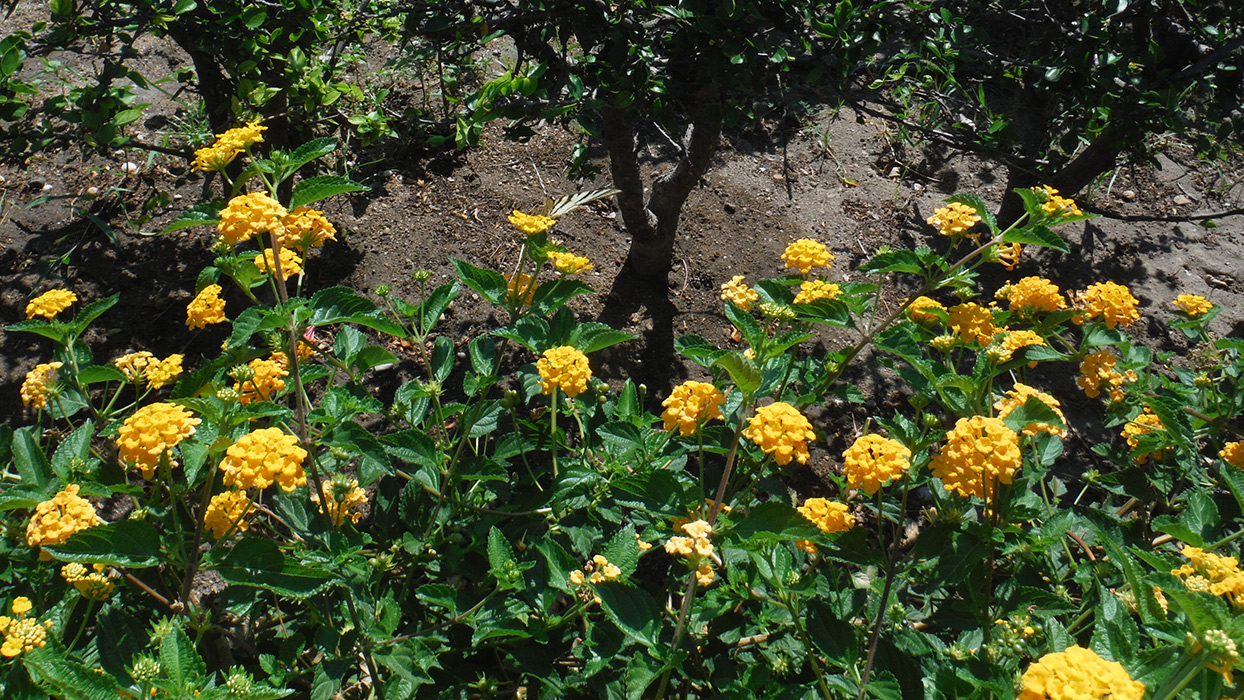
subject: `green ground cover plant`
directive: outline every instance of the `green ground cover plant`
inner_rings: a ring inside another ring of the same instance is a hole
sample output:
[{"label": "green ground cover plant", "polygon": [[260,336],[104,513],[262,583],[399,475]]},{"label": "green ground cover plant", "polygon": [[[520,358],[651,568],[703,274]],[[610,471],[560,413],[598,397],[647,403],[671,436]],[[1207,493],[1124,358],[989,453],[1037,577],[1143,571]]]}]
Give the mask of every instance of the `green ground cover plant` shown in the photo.
[{"label": "green ground cover plant", "polygon": [[[96,358],[86,333],[118,298],[80,299],[73,289],[49,289],[29,300],[25,319],[5,329],[45,337],[48,358],[28,373],[20,392],[31,422],[0,429],[0,604],[0,688],[6,698],[385,698],[566,697],[1215,698],[1244,696],[1234,674],[1243,637],[1244,577],[1237,558],[1244,493],[1240,340],[1210,336],[1205,325],[1219,310],[1200,296],[1169,300],[1182,314],[1173,327],[1198,344],[1186,359],[1153,352],[1128,335],[1141,312],[1127,287],[1105,280],[1072,292],[1033,276],[981,290],[982,265],[1013,267],[1027,246],[1067,250],[1056,228],[1090,217],[1050,187],[1020,190],[1025,216],[1004,230],[978,197],[957,195],[930,217],[927,246],[877,250],[843,282],[824,243],[802,238],[786,248],[774,278],[723,284],[724,312],[740,340],[729,348],[686,334],[675,345],[702,375],[669,391],[659,414],[646,410],[648,387],[594,377],[592,355],[631,337],[602,323],[578,321],[571,300],[594,291],[576,276],[593,263],[557,242],[557,221],[614,190],[580,193],[507,218],[521,253],[502,271],[455,259],[456,280],[432,286],[429,272],[413,272],[421,293],[405,300],[388,289],[305,288],[303,270],[337,231],[313,203],[362,188],[345,177],[300,175],[338,147],[332,138],[266,152],[266,126],[252,122],[227,131],[197,154],[196,166],[218,174],[219,196],[192,207],[168,228],[217,232],[216,260],[199,274],[186,325],[226,336],[218,354]],[[786,478],[833,429],[833,406],[864,398],[842,375],[871,348],[909,388],[908,399],[858,431],[822,494],[798,493]],[[1087,422],[1108,438],[1074,461],[1063,454],[1069,421],[1042,382],[1050,369],[1078,374],[1077,387],[1102,404]],[[468,289],[496,308],[499,326],[466,340],[442,334],[442,315]],[[400,362],[391,340],[411,348],[413,378],[385,395],[370,380],[378,369]],[[822,325],[855,332],[855,342],[824,354],[811,351]],[[899,305],[882,303],[897,284],[911,291]]]}]

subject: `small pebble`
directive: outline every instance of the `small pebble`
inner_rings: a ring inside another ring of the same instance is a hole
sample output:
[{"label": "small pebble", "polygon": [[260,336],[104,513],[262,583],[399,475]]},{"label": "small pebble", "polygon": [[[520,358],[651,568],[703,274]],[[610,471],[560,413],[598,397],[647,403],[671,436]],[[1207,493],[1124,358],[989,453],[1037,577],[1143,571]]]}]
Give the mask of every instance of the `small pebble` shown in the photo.
[{"label": "small pebble", "polygon": [[43,192],[47,192],[53,190],[54,186],[50,183],[45,183],[41,188]]},{"label": "small pebble", "polygon": [[1120,195],[1124,200],[1131,201],[1135,200],[1137,195],[1135,191],[1129,189],[1121,192]]},{"label": "small pebble", "polygon": [[3,175],[0,175],[0,185],[6,184],[7,180]]},{"label": "small pebble", "polygon": [[86,194],[91,196],[95,196],[99,194],[99,188],[95,186],[87,187]]},{"label": "small pebble", "polygon": [[173,196],[174,201],[175,200],[181,200],[184,196],[179,193],[175,193]]},{"label": "small pebble", "polygon": [[139,166],[135,163],[126,161],[121,167],[121,169],[125,174],[134,173],[139,170]]},{"label": "small pebble", "polygon": [[913,191],[918,193],[923,192],[925,188],[922,184],[918,183],[914,183],[912,186]]},{"label": "small pebble", "polygon": [[901,172],[900,168],[896,166],[891,169],[888,174],[888,178],[896,179],[901,176]]},{"label": "small pebble", "polygon": [[1187,196],[1182,194],[1175,196],[1172,201],[1175,205],[1180,206],[1186,206],[1192,203],[1192,200]]}]

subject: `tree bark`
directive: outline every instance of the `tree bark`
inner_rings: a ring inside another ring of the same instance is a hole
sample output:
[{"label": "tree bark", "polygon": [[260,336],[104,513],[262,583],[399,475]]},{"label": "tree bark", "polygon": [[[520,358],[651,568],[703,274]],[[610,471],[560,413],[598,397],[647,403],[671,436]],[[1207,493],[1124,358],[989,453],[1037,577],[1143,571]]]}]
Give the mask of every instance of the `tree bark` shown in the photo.
[{"label": "tree bark", "polygon": [[608,150],[614,187],[621,190],[617,198],[624,225],[632,238],[627,264],[640,277],[660,277],[669,271],[673,258],[673,248],[682,207],[693,188],[698,184],[711,163],[719,142],[722,124],[720,88],[709,82],[704,82],[693,99],[695,106],[691,123],[681,145],[682,151],[674,167],[656,178],[646,202],[644,196],[644,183],[639,164],[637,135],[638,119],[633,111],[609,107],[601,111],[600,131]]},{"label": "tree bark", "polygon": [[1116,123],[1111,123],[1084,149],[1055,173],[1043,180],[1034,173],[1012,167],[1008,169],[1007,189],[997,218],[1000,226],[1005,229],[1020,218],[1024,212],[1023,200],[1013,191],[1017,188],[1028,188],[1048,185],[1058,190],[1061,196],[1072,198],[1104,173],[1114,168],[1123,149],[1124,140]]}]

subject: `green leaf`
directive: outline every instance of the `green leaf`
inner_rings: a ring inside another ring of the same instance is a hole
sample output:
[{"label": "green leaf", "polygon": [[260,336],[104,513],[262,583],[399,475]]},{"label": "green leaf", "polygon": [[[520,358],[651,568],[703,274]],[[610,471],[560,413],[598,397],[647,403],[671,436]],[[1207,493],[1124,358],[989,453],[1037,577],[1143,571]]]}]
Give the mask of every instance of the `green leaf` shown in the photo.
[{"label": "green leaf", "polygon": [[1030,396],[1025,403],[1013,409],[1003,420],[1004,424],[1017,433],[1021,433],[1023,429],[1031,425],[1043,424],[1053,426],[1057,429],[1066,429],[1065,421],[1049,406],[1035,396]]},{"label": "green leaf", "polygon": [[71,483],[71,470],[72,462],[79,460],[84,462],[90,458],[90,444],[94,434],[94,423],[87,422],[75,429],[68,437],[63,440],[54,453],[51,461],[58,478],[65,483]]},{"label": "green leaf", "polygon": [[[331,154],[338,146],[337,138],[329,137],[321,137],[310,140],[301,145],[290,154],[286,164],[292,171],[318,158]],[[298,205],[291,204],[291,209]]]},{"label": "green leaf", "polygon": [[294,187],[289,206],[290,210],[339,194],[369,190],[369,188],[346,177],[338,176],[318,176],[302,180]]},{"label": "green leaf", "polygon": [[766,338],[762,328],[752,315],[748,312],[744,311],[732,302],[727,301],[725,305],[725,314],[730,321],[739,331],[749,346],[757,350],[762,349]]},{"label": "green leaf", "polygon": [[731,535],[743,541],[753,543],[818,538],[823,534],[816,526],[793,507],[776,501],[768,501],[755,506],[743,520],[735,525],[730,531]]},{"label": "green leaf", "polygon": [[1016,243],[1048,247],[1063,253],[1069,253],[1070,249],[1060,236],[1046,226],[1036,225],[1011,230],[1004,233],[1001,237],[1002,243]]},{"label": "green leaf", "polygon": [[875,273],[902,272],[916,274],[923,274],[924,268],[915,252],[908,250],[886,250],[880,252],[864,263],[858,268],[861,273]]},{"label": "green leaf", "polygon": [[660,644],[660,633],[663,616],[661,609],[647,592],[623,582],[605,582],[596,586],[596,591],[601,600],[602,609],[610,619],[624,634],[647,647],[654,648]]},{"label": "green leaf", "polygon": [[583,322],[575,325],[569,343],[585,354],[595,352],[619,343],[636,339],[634,335],[621,331],[617,331],[602,323],[592,322]]},{"label": "green leaf", "polygon": [[125,381],[125,377],[123,373],[115,367],[110,365],[91,365],[81,368],[78,375],[79,381],[86,385],[111,381],[116,381],[121,382]]},{"label": "green leaf", "polygon": [[171,631],[161,640],[159,653],[160,669],[162,675],[169,680],[178,691],[190,695],[197,690],[196,686],[201,686],[207,671],[206,664],[196,651],[195,646],[186,633],[182,624],[174,624]]},{"label": "green leaf", "polygon": [[236,544],[215,568],[222,578],[234,585],[261,588],[290,598],[304,599],[316,594],[337,582],[337,578],[331,572],[306,566],[291,560],[282,553],[274,541],[257,537],[247,537]]},{"label": "green leaf", "polygon": [[41,430],[36,426],[25,426],[14,431],[11,446],[14,462],[22,485],[34,487],[42,491],[47,488],[53,477],[51,466],[38,440]]},{"label": "green leaf", "polygon": [[442,285],[433,290],[419,306],[417,312],[421,325],[420,329],[423,334],[430,333],[439,321],[447,308],[459,294],[461,289],[458,280],[454,281],[448,284]]},{"label": "green leaf", "polygon": [[35,682],[45,687],[45,691],[55,690],[54,697],[70,700],[115,700],[121,696],[116,680],[110,675],[97,673],[92,669],[48,647],[34,649],[21,655],[21,661]]},{"label": "green leaf", "polygon": [[722,356],[729,354],[729,350],[718,348],[707,340],[697,335],[689,334],[676,339],[674,344],[677,352],[686,357],[705,367],[711,366]]},{"label": "green leaf", "polygon": [[86,305],[68,325],[75,335],[81,336],[89,325],[93,321],[116,304],[119,299],[119,293]]},{"label": "green leaf", "polygon": [[521,571],[513,549],[509,542],[497,527],[493,526],[489,532],[487,550],[490,567],[490,573],[498,582],[502,589],[516,589],[521,579]]},{"label": "green leaf", "polygon": [[1193,531],[1189,526],[1178,517],[1169,515],[1155,517],[1152,523],[1152,530],[1170,535],[1181,541],[1194,547],[1203,547],[1205,543],[1201,535]]},{"label": "green leaf", "polygon": [[165,560],[158,533],[149,522],[134,520],[125,520],[92,527],[75,534],[60,544],[47,546],[42,549],[58,560],[88,564],[97,563],[129,568],[146,568],[160,565]]},{"label": "green leaf", "polygon": [[740,352],[731,352],[718,358],[712,365],[721,367],[727,371],[736,386],[746,398],[750,398],[760,386],[762,379],[762,375],[754,361],[747,358]]},{"label": "green leaf", "polygon": [[55,322],[42,319],[32,319],[7,325],[4,330],[12,332],[31,332],[41,335],[61,344],[65,342],[69,329],[65,322]]},{"label": "green leaf", "polygon": [[609,562],[621,569],[620,578],[625,581],[634,573],[637,567],[639,556],[638,539],[633,525],[628,524],[616,533],[601,553]]},{"label": "green leaf", "polygon": [[439,453],[432,438],[415,427],[383,435],[379,439],[386,452],[393,457],[408,463],[434,468],[437,466]]},{"label": "green leaf", "polygon": [[494,305],[502,305],[505,300],[508,284],[506,278],[497,272],[476,267],[462,260],[450,258],[461,280],[468,286]]},{"label": "green leaf", "polygon": [[220,211],[224,208],[224,203],[220,201],[213,201],[198,204],[182,212],[162,229],[161,233],[166,234],[194,226],[209,225],[215,226],[220,223]]},{"label": "green leaf", "polygon": [[308,320],[309,324],[319,326],[340,323],[352,323],[368,327],[398,337],[404,336],[405,330],[382,312],[375,303],[347,287],[340,286],[323,289],[313,295],[310,302],[311,314]]},{"label": "green leaf", "polygon": [[592,288],[579,280],[562,278],[551,282],[539,285],[532,298],[531,307],[535,313],[543,315],[549,314],[563,306],[568,300],[576,296],[593,293]]},{"label": "green leaf", "polygon": [[814,645],[835,665],[843,669],[851,668],[860,658],[860,647],[855,628],[849,623],[838,618],[824,601],[814,600],[809,603],[806,613],[806,621],[807,631]]}]

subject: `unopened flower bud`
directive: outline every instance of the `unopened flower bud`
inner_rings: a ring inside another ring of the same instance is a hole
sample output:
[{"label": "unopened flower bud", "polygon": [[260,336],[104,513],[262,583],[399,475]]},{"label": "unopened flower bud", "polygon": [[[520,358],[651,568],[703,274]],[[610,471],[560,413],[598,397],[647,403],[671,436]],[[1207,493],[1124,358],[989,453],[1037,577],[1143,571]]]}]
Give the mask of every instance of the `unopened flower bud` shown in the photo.
[{"label": "unopened flower bud", "polygon": [[390,285],[386,284],[382,284],[377,286],[375,290],[375,295],[382,297],[386,297],[390,294],[391,290]]}]

